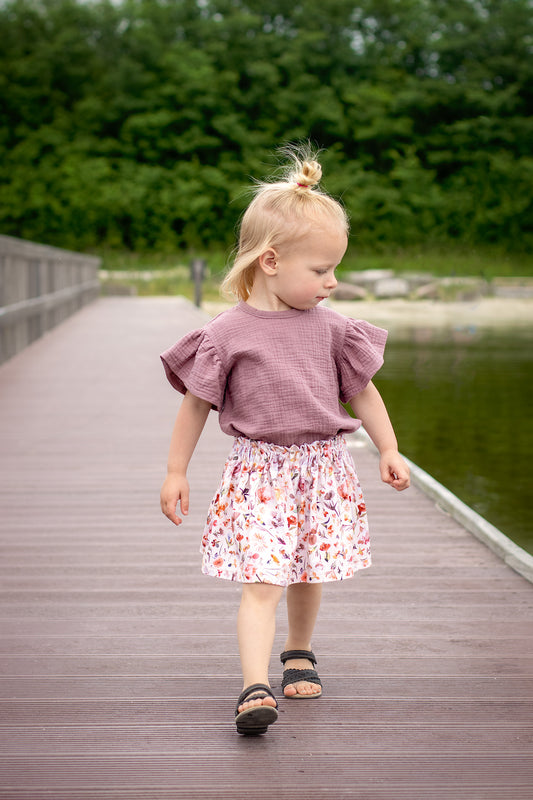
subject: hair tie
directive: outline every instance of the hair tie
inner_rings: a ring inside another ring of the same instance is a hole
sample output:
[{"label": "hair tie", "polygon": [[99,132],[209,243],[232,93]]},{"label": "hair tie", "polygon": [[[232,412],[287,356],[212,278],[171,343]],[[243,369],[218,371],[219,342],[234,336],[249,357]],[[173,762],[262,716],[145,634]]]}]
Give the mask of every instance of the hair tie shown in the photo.
[{"label": "hair tie", "polygon": [[310,188],[309,184],[305,184],[297,182],[297,186],[303,188]]}]

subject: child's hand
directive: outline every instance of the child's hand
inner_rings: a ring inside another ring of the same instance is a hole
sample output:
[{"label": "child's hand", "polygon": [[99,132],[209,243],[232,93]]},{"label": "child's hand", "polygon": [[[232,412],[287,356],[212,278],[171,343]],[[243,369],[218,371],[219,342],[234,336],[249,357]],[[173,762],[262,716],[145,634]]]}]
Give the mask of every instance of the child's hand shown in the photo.
[{"label": "child's hand", "polygon": [[382,453],[380,461],[380,471],[382,480],[398,491],[402,491],[410,486],[410,474],[409,467],[397,451],[390,450]]},{"label": "child's hand", "polygon": [[189,509],[189,484],[185,476],[178,473],[169,473],[162,487],[160,496],[161,510],[170,521],[177,525],[182,524],[182,519],[176,515],[177,507],[179,501],[181,508],[181,513],[187,516]]}]

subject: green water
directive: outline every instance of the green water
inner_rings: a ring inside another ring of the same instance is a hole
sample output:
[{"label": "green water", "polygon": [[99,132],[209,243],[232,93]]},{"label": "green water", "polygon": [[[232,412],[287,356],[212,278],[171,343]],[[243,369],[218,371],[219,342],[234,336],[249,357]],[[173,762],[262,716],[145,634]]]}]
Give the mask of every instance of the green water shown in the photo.
[{"label": "green water", "polygon": [[387,347],[385,365],[374,380],[384,398],[397,433],[402,452],[522,547],[533,554],[533,528],[530,510],[533,452],[533,432],[531,398],[533,383],[533,329],[492,334],[466,330],[452,332],[443,341],[396,341],[392,334]]}]

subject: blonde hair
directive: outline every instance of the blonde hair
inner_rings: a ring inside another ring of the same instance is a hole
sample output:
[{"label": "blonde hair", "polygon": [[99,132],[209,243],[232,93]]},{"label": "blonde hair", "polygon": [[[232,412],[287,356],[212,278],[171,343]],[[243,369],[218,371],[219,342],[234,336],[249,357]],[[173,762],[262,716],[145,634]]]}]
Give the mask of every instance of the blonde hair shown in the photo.
[{"label": "blonde hair", "polygon": [[246,210],[241,220],[238,244],[233,263],[221,286],[221,291],[224,295],[247,301],[252,289],[258,259],[268,248],[277,248],[290,239],[302,236],[309,225],[318,222],[332,222],[339,225],[348,234],[349,222],[345,211],[341,204],[326,193],[316,188],[322,176],[322,168],[309,148],[286,147],[282,151],[291,161],[283,179],[270,182],[257,182],[254,198]]}]

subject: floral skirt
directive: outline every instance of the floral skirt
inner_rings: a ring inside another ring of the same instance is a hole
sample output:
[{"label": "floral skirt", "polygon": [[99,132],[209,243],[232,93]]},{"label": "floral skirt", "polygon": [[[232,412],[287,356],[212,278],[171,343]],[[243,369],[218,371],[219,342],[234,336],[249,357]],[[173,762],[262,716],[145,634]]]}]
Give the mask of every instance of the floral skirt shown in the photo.
[{"label": "floral skirt", "polygon": [[219,490],[211,503],[202,542],[203,563],[202,570],[205,574],[244,583],[261,582],[283,586],[301,582],[323,582],[349,578],[358,570],[370,566],[371,561],[366,509],[360,485],[344,437],[339,435],[333,439],[286,447],[240,437],[235,439],[233,448],[225,465]]}]

